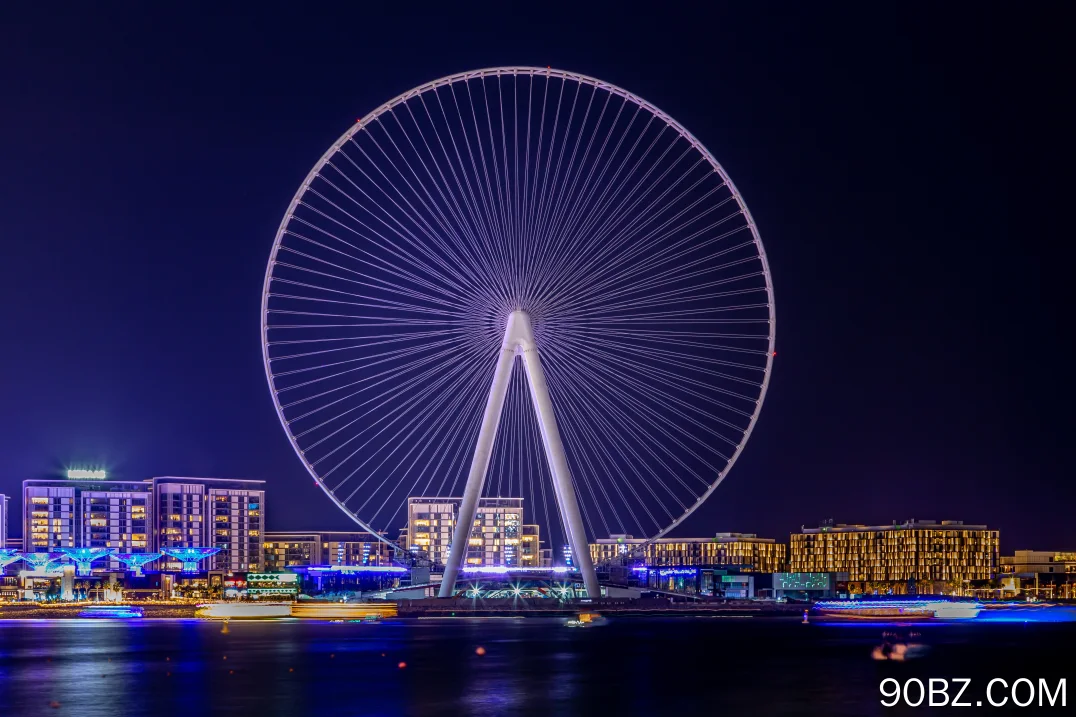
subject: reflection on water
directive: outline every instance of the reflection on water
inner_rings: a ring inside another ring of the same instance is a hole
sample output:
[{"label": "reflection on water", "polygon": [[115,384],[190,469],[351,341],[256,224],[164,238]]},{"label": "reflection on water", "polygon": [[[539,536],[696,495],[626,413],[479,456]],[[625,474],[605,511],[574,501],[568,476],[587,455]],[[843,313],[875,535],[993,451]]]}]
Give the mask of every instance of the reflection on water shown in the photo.
[{"label": "reflection on water", "polygon": [[674,618],[662,620],[612,620],[604,626],[568,630],[558,620],[470,621],[388,621],[378,624],[283,621],[255,622],[232,621],[226,635],[215,622],[142,620],[0,621],[0,715],[102,717],[245,715],[360,715],[695,714],[859,715],[878,712],[878,683],[887,676],[909,677],[961,676],[986,681],[994,677],[1062,677],[1065,665],[1049,658],[1051,647],[1069,645],[1076,634],[1076,624],[1009,623],[932,625],[921,634],[930,649],[922,659],[901,663],[870,659],[886,628],[860,623],[850,630],[837,625],[803,625],[797,620],[735,620]]}]

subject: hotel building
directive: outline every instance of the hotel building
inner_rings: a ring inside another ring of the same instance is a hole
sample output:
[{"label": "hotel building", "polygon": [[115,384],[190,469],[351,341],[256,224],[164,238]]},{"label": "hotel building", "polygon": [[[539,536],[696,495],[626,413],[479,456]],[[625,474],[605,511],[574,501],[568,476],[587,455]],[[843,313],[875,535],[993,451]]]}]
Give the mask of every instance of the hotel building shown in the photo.
[{"label": "hotel building", "polygon": [[[263,562],[262,535],[264,520],[264,481],[162,477],[138,481],[118,481],[95,476],[91,478],[27,480],[23,484],[23,552],[50,552],[61,547],[92,547],[113,548],[120,553],[156,552],[165,547],[221,547],[206,569],[230,572],[261,571]],[[113,559],[95,563],[96,568],[123,570],[125,566]],[[164,570],[180,570],[180,564],[162,560],[154,566]]]},{"label": "hotel building", "polygon": [[647,541],[627,535],[614,535],[607,539],[600,539],[590,544],[591,556],[596,565],[624,559],[641,562],[648,566],[716,566],[737,568],[742,572],[771,573],[783,571],[786,562],[787,546],[769,538],[759,538],[755,534],[733,533],[719,533],[709,538],[661,538],[647,544],[640,554],[640,549]]},{"label": "hotel building", "polygon": [[[227,572],[263,572],[264,556],[262,547],[264,527],[265,482],[258,480],[174,477],[154,477],[150,481],[158,512],[156,547],[216,547],[222,550],[212,557],[209,569]],[[169,563],[166,569],[178,567]]]},{"label": "hotel building", "polygon": [[867,583],[910,583],[922,581],[952,585],[994,579],[998,572],[998,531],[989,529],[984,525],[967,525],[960,521],[913,521],[880,526],[850,525],[823,525],[817,528],[803,528],[801,533],[791,535],[789,571],[799,573],[848,573],[849,581]]},{"label": "hotel building", "polygon": [[[120,553],[150,552],[152,513],[150,485],[143,481],[111,481],[103,479],[67,479],[63,480],[28,480],[23,482],[23,551],[28,552],[49,552],[61,547],[113,548]],[[97,566],[120,570],[124,567],[114,559]]]},{"label": "hotel building", "polygon": [[[468,543],[465,566],[541,567],[542,553],[539,527],[535,525],[524,525],[523,498],[479,498],[475,520]],[[446,561],[461,500],[457,497],[413,497],[408,500],[408,521],[405,538],[407,550],[415,554],[425,554],[433,564],[442,564]]]},{"label": "hotel building", "polygon": [[274,532],[265,534],[263,544],[265,572],[280,572],[292,566],[385,566],[392,565],[393,549],[373,535],[364,531],[352,532]]},{"label": "hotel building", "polygon": [[6,546],[8,537],[8,522],[9,500],[6,495],[0,493],[0,547]]}]

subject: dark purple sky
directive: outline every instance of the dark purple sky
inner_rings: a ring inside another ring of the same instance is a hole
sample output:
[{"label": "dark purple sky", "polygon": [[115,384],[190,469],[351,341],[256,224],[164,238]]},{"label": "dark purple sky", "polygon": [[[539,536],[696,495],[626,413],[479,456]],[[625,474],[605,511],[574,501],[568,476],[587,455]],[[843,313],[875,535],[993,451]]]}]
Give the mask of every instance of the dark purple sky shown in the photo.
[{"label": "dark purple sky", "polygon": [[1064,297],[1071,275],[1061,258],[1074,230],[1056,215],[1071,206],[1071,118],[1062,112],[1073,62],[1063,5],[1040,5],[1034,17],[996,14],[989,5],[943,16],[930,4],[885,14],[809,13],[786,4],[697,15],[649,6],[649,14],[595,13],[544,3],[514,15],[499,4],[471,19],[379,15],[360,3],[350,12],[310,14],[295,3],[228,16],[203,5],[168,14],[128,8],[69,15],[5,8],[0,34],[0,492],[17,495],[22,479],[55,474],[68,464],[104,464],[116,478],[192,474],[269,480],[268,518],[271,529],[351,526],[306,475],[277,422],[262,369],[258,330],[261,283],[274,232],[295,189],[318,157],[355,118],[410,87],[454,71],[504,64],[550,65],[601,77],[631,90],[669,112],[705,143],[733,177],[752,209],[770,257],[777,302],[779,357],[760,422],[738,465],[681,534],[745,531],[778,538],[822,519],[877,523],[913,517],[984,522],[1002,531],[1002,548],[1076,549],[1070,515],[1075,493],[1071,464],[1070,304]]}]

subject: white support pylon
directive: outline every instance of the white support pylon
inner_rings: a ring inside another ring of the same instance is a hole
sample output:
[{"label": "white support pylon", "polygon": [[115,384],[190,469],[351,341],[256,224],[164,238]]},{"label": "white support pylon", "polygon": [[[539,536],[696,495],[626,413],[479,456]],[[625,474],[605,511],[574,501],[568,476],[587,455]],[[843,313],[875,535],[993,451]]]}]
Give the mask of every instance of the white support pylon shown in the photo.
[{"label": "white support pylon", "polygon": [[591,558],[572,479],[556,421],[551,400],[529,317],[525,312],[518,310],[510,314],[468,477],[453,533],[453,538],[439,592],[439,597],[451,597],[457,578],[464,561],[478,503],[486,477],[515,357],[521,355],[541,433],[546,456],[552,476],[554,491],[575,565],[580,570],[589,598],[601,597],[600,588]]}]

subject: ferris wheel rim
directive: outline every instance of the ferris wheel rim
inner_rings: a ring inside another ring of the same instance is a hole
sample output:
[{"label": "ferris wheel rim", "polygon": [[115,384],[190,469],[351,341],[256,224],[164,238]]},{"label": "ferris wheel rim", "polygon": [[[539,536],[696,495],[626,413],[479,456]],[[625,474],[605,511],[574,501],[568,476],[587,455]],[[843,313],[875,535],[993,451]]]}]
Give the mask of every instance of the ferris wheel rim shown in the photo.
[{"label": "ferris wheel rim", "polygon": [[358,525],[380,541],[397,550],[404,550],[401,546],[361,518],[333,493],[308,459],[290,428],[274,383],[269,352],[268,322],[270,287],[282,239],[300,201],[327,162],[360,131],[399,105],[432,90],[462,82],[490,77],[528,75],[578,82],[620,97],[649,112],[679,134],[709,163],[727,185],[741,210],[756,247],[767,296],[768,324],[766,360],[757,400],[749,422],[727,463],[707,489],[685,511],[666,526],[643,540],[636,551],[665,536],[684,522],[710,497],[735,465],[754,430],[768,391],[775,353],[776,310],[771,272],[762,239],[745,199],[729,175],[710,150],[677,120],[642,97],[619,86],[584,74],[559,69],[519,65],[491,67],[450,74],[415,87],[383,103],[368,114],[361,117],[333,142],[303,179],[288,205],[277,230],[264,277],[260,317],[263,366],[276,413],[290,444],[310,475],[331,501]]}]

